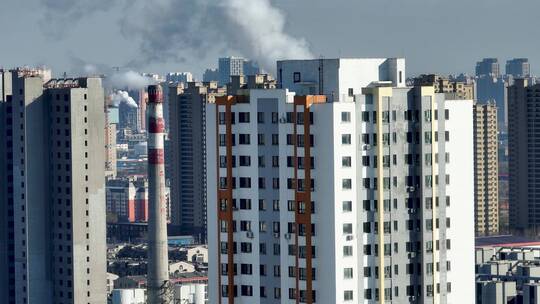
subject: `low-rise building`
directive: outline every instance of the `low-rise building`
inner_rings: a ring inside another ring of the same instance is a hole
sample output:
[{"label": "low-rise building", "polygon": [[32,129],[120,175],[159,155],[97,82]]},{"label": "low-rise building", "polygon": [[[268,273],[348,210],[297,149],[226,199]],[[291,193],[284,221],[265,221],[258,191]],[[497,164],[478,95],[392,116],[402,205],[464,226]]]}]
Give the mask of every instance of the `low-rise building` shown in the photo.
[{"label": "low-rise building", "polygon": [[145,304],[146,300],[145,289],[137,288],[132,289],[114,289],[112,292],[112,304]]},{"label": "low-rise building", "polygon": [[540,284],[540,242],[526,239],[522,237],[506,236],[498,236],[494,237],[487,237],[477,238],[475,255],[476,259],[476,304],[501,304],[514,303],[535,304],[539,303],[538,293]]}]

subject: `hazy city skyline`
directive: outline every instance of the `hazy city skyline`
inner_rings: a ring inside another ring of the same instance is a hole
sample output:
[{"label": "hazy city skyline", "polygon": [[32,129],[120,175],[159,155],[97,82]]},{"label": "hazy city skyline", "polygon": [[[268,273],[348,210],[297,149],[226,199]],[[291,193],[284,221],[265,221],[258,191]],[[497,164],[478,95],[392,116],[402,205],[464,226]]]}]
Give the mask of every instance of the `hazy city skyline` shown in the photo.
[{"label": "hazy city skyline", "polygon": [[[296,52],[288,50],[269,55],[275,57],[311,53],[313,57],[406,57],[409,68],[407,76],[435,71],[441,74],[463,72],[473,74],[475,62],[485,57],[498,57],[501,64],[513,57],[528,57],[534,70],[540,56],[530,50],[540,49],[540,42],[525,40],[540,22],[533,14],[540,6],[539,1],[525,0],[520,7],[509,1],[493,0],[440,2],[423,0],[399,1],[328,1],[316,0],[276,1],[258,0],[245,7],[240,0],[160,0],[149,3],[142,1],[104,1],[80,2],[41,0],[8,1],[0,12],[0,26],[11,29],[3,34],[3,47],[0,52],[4,67],[45,64],[57,75],[66,72],[71,75],[83,72],[86,63],[105,69],[119,67],[151,72],[191,71],[199,78],[206,67],[216,67],[218,57],[225,55],[237,55],[265,62],[268,66],[275,58],[266,58],[260,48],[272,49],[272,45],[260,46],[262,40],[273,39],[275,45],[294,44]],[[265,14],[269,17],[265,24],[252,28],[254,17],[243,20],[245,10]],[[150,36],[159,49],[152,49],[144,42]],[[214,19],[224,23],[225,28],[216,28]],[[224,29],[226,38],[218,35]],[[518,24],[522,30],[515,30]]]}]

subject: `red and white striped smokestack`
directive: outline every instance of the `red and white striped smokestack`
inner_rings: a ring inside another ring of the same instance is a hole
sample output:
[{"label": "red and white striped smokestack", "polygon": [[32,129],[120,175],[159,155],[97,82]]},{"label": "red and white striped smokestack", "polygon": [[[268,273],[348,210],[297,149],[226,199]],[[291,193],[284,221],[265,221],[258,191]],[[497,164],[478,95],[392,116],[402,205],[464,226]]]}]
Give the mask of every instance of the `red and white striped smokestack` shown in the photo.
[{"label": "red and white striped smokestack", "polygon": [[167,211],[165,192],[164,141],[165,125],[163,117],[163,104],[162,91],[160,85],[150,85],[148,88],[148,98],[147,113],[148,121],[147,125],[148,137],[148,186],[149,194],[148,247],[147,304],[167,304],[172,303],[172,292],[169,281],[168,260],[167,227],[166,217]]}]

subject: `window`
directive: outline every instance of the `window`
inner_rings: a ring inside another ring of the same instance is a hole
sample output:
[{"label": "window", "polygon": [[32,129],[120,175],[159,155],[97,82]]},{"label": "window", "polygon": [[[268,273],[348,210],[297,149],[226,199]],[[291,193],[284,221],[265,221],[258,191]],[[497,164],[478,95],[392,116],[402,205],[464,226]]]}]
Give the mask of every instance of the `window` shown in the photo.
[{"label": "window", "polygon": [[239,144],[244,145],[249,145],[250,143],[250,135],[248,134],[240,134],[239,137]]},{"label": "window", "polygon": [[351,212],[352,210],[352,201],[343,201],[342,204],[342,208],[343,212]]},{"label": "window", "polygon": [[279,145],[279,135],[277,134],[272,134],[272,145]]},{"label": "window", "polygon": [[279,156],[272,156],[272,167],[279,167]]},{"label": "window", "polygon": [[240,156],[239,158],[240,164],[240,166],[249,166],[251,165],[250,156]]},{"label": "window", "polygon": [[275,189],[279,189],[279,178],[273,178],[272,181],[272,188]]},{"label": "window", "polygon": [[352,224],[348,223],[344,224],[343,225],[343,234],[352,234]]},{"label": "window", "polygon": [[258,112],[257,115],[257,122],[260,123],[264,123],[264,112]]},{"label": "window", "polygon": [[365,289],[364,292],[364,298],[369,300],[372,299],[372,290],[370,289]]},{"label": "window", "polygon": [[342,166],[345,167],[351,167],[351,157],[349,156],[345,156],[343,157],[342,158]]},{"label": "window", "polygon": [[382,120],[384,123],[388,123],[390,120],[390,112],[388,111],[383,111],[382,114]]},{"label": "window", "polygon": [[251,208],[251,199],[240,199],[240,209],[246,210],[250,210]]},{"label": "window", "polygon": [[365,189],[370,189],[371,187],[370,178],[363,178],[363,185]]},{"label": "window", "polygon": [[277,112],[272,112],[271,121],[273,124],[277,124],[279,120],[279,117]]},{"label": "window", "polygon": [[369,118],[370,116],[368,111],[363,111],[362,114],[362,121],[365,122],[369,122],[370,120]]},{"label": "window", "polygon": [[350,179],[343,179],[342,182],[342,188],[346,190],[347,190],[352,188],[352,180]]},{"label": "window", "polygon": [[244,296],[252,296],[253,294],[253,289],[251,285],[241,285],[241,295]]},{"label": "window", "polygon": [[351,246],[344,246],[343,249],[343,256],[348,257],[348,256],[352,256],[353,254],[353,247]]},{"label": "window", "polygon": [[251,188],[251,178],[245,177],[240,177],[240,188]]},{"label": "window", "polygon": [[[252,273],[252,264],[241,264],[241,274],[247,275],[251,275]],[[224,265],[228,265],[226,264],[221,264]]]},{"label": "window", "polygon": [[347,290],[345,291],[344,292],[344,301],[352,301],[353,299],[353,291],[351,290]]},{"label": "window", "polygon": [[352,279],[353,277],[353,268],[344,268],[344,279]]},{"label": "window", "polygon": [[352,88],[348,88],[348,95],[349,97],[353,97],[354,95],[354,89]]},{"label": "window", "polygon": [[351,143],[351,135],[349,134],[343,134],[342,137],[342,144],[346,145],[350,145]]},{"label": "window", "polygon": [[296,83],[301,82],[301,73],[299,72],[294,72],[293,75],[293,82]]},{"label": "window", "polygon": [[370,157],[368,156],[362,156],[362,165],[368,167],[370,166]]},{"label": "window", "polygon": [[349,112],[341,112],[341,122],[350,122],[351,120],[351,113]]},{"label": "window", "polygon": [[364,222],[363,225],[363,232],[366,233],[371,233],[371,223],[369,222]]}]

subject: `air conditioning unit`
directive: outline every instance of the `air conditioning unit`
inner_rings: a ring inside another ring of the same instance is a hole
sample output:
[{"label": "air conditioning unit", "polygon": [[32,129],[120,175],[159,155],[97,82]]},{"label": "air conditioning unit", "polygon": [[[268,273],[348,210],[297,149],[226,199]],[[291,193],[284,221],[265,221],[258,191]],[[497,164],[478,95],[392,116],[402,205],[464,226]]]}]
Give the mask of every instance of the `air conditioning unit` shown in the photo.
[{"label": "air conditioning unit", "polygon": [[408,211],[409,214],[414,214],[416,212],[415,209],[411,208],[409,208]]},{"label": "air conditioning unit", "polygon": [[407,187],[407,191],[409,192],[413,192],[417,189],[416,188],[412,186],[408,186],[410,187]]},{"label": "air conditioning unit", "polygon": [[284,233],[284,238],[288,240],[292,239],[291,238],[291,234],[290,233],[286,233],[285,235]]},{"label": "air conditioning unit", "polygon": [[362,149],[365,151],[369,150],[370,148],[371,150],[371,146],[366,144],[362,146]]},{"label": "air conditioning unit", "polygon": [[414,296],[410,296],[409,298],[409,302],[413,302],[416,301],[416,297]]},{"label": "air conditioning unit", "polygon": [[408,255],[409,258],[415,258],[416,257],[416,253],[414,252],[410,252]]},{"label": "air conditioning unit", "polygon": [[284,116],[280,118],[279,121],[279,122],[283,124],[286,123],[287,123],[287,121],[286,116],[285,118]]},{"label": "air conditioning unit", "polygon": [[254,238],[254,235],[252,231],[247,231],[246,234],[247,237],[250,238]]},{"label": "air conditioning unit", "polygon": [[346,241],[352,241],[353,239],[353,235],[347,235],[346,237]]},{"label": "air conditioning unit", "polygon": [[279,238],[280,237],[280,233],[278,232],[274,232],[274,236],[275,238]]}]

